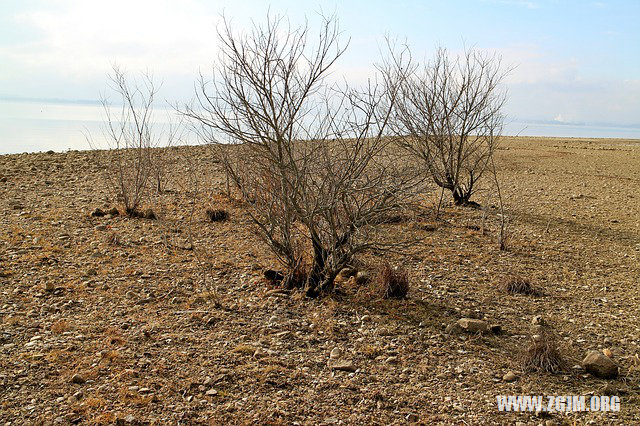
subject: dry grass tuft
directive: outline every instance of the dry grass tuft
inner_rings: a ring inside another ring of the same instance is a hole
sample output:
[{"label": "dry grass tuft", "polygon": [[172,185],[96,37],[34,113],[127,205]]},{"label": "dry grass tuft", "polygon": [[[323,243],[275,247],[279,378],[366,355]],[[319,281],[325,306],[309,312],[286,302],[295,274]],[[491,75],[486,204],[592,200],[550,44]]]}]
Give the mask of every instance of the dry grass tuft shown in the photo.
[{"label": "dry grass tuft", "polygon": [[244,344],[240,344],[233,348],[232,352],[247,355],[253,355],[257,349],[253,346]]},{"label": "dry grass tuft", "polygon": [[529,279],[521,276],[516,275],[508,277],[503,281],[501,286],[504,291],[511,294],[519,294],[535,296],[541,296],[543,293],[534,287]]},{"label": "dry grass tuft", "polygon": [[545,331],[532,337],[532,341],[522,353],[521,357],[522,367],[523,371],[528,372],[541,371],[555,374],[565,369],[567,365],[558,348],[555,336],[549,331]]},{"label": "dry grass tuft", "polygon": [[409,285],[408,272],[402,267],[393,267],[388,263],[384,263],[380,268],[375,279],[375,284],[379,292],[383,298],[391,298],[402,299],[406,298],[409,290]]},{"label": "dry grass tuft", "polygon": [[58,321],[51,326],[51,331],[56,334],[61,334],[66,331],[70,330],[70,325],[67,320],[62,319]]}]

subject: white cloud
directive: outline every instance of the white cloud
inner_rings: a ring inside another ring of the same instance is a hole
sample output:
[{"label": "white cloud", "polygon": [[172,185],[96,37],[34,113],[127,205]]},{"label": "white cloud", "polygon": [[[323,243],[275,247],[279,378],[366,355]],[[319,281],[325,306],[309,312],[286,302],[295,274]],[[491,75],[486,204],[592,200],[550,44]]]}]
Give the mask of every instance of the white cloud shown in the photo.
[{"label": "white cloud", "polygon": [[[18,80],[27,69],[30,74],[40,73],[52,77],[78,79],[78,85],[83,81],[103,79],[114,61],[130,71],[150,70],[162,79],[178,76],[194,76],[200,67],[207,67],[215,57],[215,28],[220,16],[208,14],[194,1],[112,0],[108,1],[65,1],[58,10],[24,12],[14,17],[20,25],[43,35],[36,41],[0,47],[0,58],[5,65],[0,77]],[[97,93],[101,85],[94,88]]]}]

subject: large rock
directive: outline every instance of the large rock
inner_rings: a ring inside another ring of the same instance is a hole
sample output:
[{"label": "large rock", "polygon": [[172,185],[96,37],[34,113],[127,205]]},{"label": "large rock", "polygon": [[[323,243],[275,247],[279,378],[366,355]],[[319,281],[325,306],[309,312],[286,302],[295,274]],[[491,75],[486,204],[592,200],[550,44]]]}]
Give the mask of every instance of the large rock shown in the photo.
[{"label": "large rock", "polygon": [[582,363],[586,371],[597,377],[607,379],[612,379],[618,377],[618,365],[612,360],[601,352],[599,351],[592,351],[587,354]]}]

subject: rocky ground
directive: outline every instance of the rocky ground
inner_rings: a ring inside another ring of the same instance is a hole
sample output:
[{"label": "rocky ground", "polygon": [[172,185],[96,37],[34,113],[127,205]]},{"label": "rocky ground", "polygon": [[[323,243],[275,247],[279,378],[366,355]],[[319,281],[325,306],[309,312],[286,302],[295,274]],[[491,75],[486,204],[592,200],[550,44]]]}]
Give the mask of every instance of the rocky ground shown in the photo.
[{"label": "rocky ground", "polygon": [[[408,300],[381,300],[366,283],[340,282],[341,296],[312,300],[271,287],[262,277],[263,270],[277,264],[254,232],[240,204],[221,195],[225,184],[205,148],[170,149],[168,190],[149,202],[159,220],[90,216],[91,210],[113,206],[94,152],[42,153],[0,156],[0,419],[6,424],[390,424],[416,422],[427,424],[631,424],[640,422],[640,198],[640,141],[515,138],[504,141],[497,158],[509,223],[506,252],[497,245],[497,212],[446,206],[437,220],[434,215],[435,192],[421,211],[401,222],[384,226],[389,235],[420,237],[420,242],[401,254],[367,253],[361,260],[372,268],[384,258],[409,269],[411,287]],[[599,395],[605,393],[620,395],[620,413],[504,413],[497,411],[497,394],[566,395]],[[521,354],[542,320],[557,336],[567,367],[557,374],[522,371]],[[583,369],[581,361],[592,350],[607,354],[620,368],[617,379],[599,379]],[[463,317],[501,326],[502,334],[445,330]],[[500,284],[512,276],[524,276],[541,295],[508,294]],[[224,208],[230,213],[226,221],[211,223],[203,213],[207,207]],[[497,203],[481,194],[476,200],[485,206]]]}]

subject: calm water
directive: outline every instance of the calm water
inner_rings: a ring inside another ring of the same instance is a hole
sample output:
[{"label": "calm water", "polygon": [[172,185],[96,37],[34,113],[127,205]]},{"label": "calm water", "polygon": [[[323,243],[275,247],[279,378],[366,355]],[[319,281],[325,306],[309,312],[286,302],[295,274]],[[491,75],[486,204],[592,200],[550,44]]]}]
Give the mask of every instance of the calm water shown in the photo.
[{"label": "calm water", "polygon": [[[95,145],[102,148],[107,147],[106,140],[103,135],[104,108],[99,104],[83,104],[39,102],[5,101],[0,101],[0,154],[45,151],[51,150],[58,151],[92,149],[85,135],[90,135]],[[174,113],[167,109],[156,108],[153,115],[159,119],[155,124],[158,128],[166,128],[168,124],[167,116]],[[113,115],[117,116],[116,110]]]},{"label": "calm water", "polygon": [[[90,134],[97,146],[105,147],[105,140],[102,134],[102,124],[104,113],[102,106],[98,104],[73,104],[42,102],[0,101],[0,154],[45,151],[49,150],[60,151],[71,149],[82,150],[91,148],[84,134]],[[511,122],[505,126],[504,135],[612,138],[640,138],[640,129],[634,128],[605,127]],[[156,109],[157,117],[165,118],[170,111],[161,109]],[[159,126],[166,124],[159,120]]]}]

